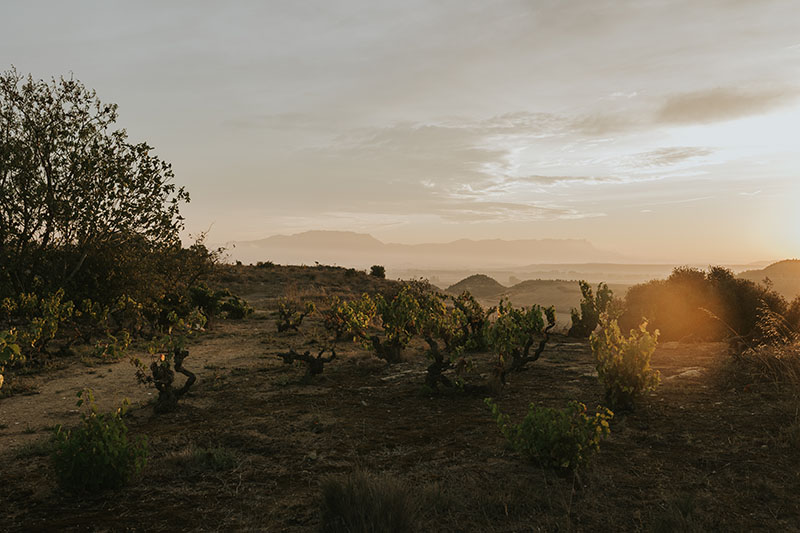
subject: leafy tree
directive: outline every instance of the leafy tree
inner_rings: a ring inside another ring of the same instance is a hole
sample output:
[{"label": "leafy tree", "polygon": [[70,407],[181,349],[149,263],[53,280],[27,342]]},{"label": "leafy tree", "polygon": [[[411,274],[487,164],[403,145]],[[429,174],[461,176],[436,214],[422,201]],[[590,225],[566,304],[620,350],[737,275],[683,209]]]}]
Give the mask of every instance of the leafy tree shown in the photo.
[{"label": "leafy tree", "polygon": [[[0,293],[7,295],[25,292],[51,292],[59,288],[79,287],[93,276],[103,278],[97,271],[87,273],[87,265],[102,263],[105,254],[134,248],[138,254],[178,246],[182,222],[178,207],[189,200],[188,192],[172,183],[173,173],[170,165],[152,154],[152,147],[144,143],[129,143],[125,129],[113,129],[117,116],[117,105],[102,103],[94,92],[70,77],[44,81],[21,75],[13,68],[0,75],[0,261],[4,266],[0,275]],[[135,262],[137,254],[128,258]]]},{"label": "leafy tree", "polygon": [[370,270],[370,275],[376,277],[381,278],[385,278],[385,267],[380,265],[373,265]]}]

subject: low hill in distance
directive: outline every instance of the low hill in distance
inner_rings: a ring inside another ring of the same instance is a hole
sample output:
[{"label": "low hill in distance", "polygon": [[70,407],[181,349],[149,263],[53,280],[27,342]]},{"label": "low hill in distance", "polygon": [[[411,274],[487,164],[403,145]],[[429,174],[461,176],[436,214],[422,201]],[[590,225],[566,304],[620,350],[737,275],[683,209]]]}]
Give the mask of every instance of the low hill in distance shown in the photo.
[{"label": "low hill in distance", "polygon": [[501,284],[494,279],[484,274],[474,274],[445,289],[448,294],[458,295],[468,290],[475,298],[480,299],[488,298],[491,299],[496,299],[507,291],[507,287]]},{"label": "low hill in distance", "polygon": [[[535,304],[547,307],[551,305],[555,307],[559,325],[567,327],[570,323],[570,309],[579,307],[581,296],[579,285],[577,281],[558,280],[529,280],[518,283],[510,287],[505,287],[494,279],[482,274],[468,277],[447,288],[445,292],[452,295],[458,295],[467,289],[483,306],[490,306],[497,305],[501,298],[507,297],[515,306],[530,306]],[[623,297],[630,286],[626,284],[608,284],[616,296]]]},{"label": "low hill in distance", "polygon": [[748,270],[740,273],[739,277],[753,281],[757,283],[763,283],[765,279],[769,279],[775,290],[784,296],[787,300],[791,300],[800,295],[800,260],[793,259],[776,262],[760,270]]}]

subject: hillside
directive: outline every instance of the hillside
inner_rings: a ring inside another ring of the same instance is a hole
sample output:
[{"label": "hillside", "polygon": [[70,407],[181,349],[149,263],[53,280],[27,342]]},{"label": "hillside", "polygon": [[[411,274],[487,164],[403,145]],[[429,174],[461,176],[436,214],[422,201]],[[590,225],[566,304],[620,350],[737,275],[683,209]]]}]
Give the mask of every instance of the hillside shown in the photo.
[{"label": "hillside", "polygon": [[[555,307],[559,324],[566,327],[570,322],[570,309],[579,307],[581,296],[580,289],[577,281],[559,280],[529,280],[518,283],[510,287],[505,287],[491,277],[484,275],[472,275],[447,288],[446,292],[455,295],[467,290],[485,306],[496,305],[502,297],[507,297],[515,306],[530,306],[536,304],[547,307],[551,305]],[[623,284],[608,284],[616,296],[623,297],[631,285]]]},{"label": "hillside", "polygon": [[[88,363],[77,356],[26,377],[33,393],[0,398],[0,459],[4,464],[0,496],[4,513],[2,531],[279,531],[297,533],[322,530],[322,487],[327,480],[341,480],[357,469],[367,470],[389,489],[409,496],[413,504],[415,531],[530,531],[533,523],[540,531],[791,531],[800,523],[800,482],[796,473],[795,402],[778,394],[773,383],[744,382],[746,387],[719,386],[719,367],[728,356],[725,344],[660,344],[651,361],[663,382],[635,411],[612,419],[610,437],[602,442],[588,467],[574,475],[541,467],[513,451],[497,427],[481,395],[454,390],[437,395],[423,391],[427,345],[418,338],[406,351],[406,361],[389,367],[355,342],[339,342],[336,359],[309,383],[302,367],[284,364],[278,354],[290,348],[308,350],[323,319],[316,313],[295,333],[276,333],[277,297],[286,294],[323,305],[332,293],[351,299],[363,290],[380,289],[384,282],[358,272],[322,267],[229,267],[218,280],[247,294],[257,313],[241,321],[223,321],[188,345],[187,368],[197,373],[198,382],[173,413],[157,415],[153,412],[152,389],[138,385],[128,360]],[[79,424],[75,394],[90,385],[103,411],[115,408],[124,397],[133,402],[126,418],[130,437],[147,436],[151,454],[143,472],[123,488],[92,496],[70,495],[57,488],[49,454],[53,426]],[[531,402],[561,408],[573,399],[588,405],[590,413],[605,400],[588,344],[555,335],[540,360],[512,378],[497,401],[515,423],[522,420]],[[472,379],[491,371],[489,354],[474,354],[475,368],[467,375]],[[547,286],[536,281],[519,284],[520,293]],[[136,356],[146,357],[143,346],[134,348]]]},{"label": "hillside", "polygon": [[790,259],[777,262],[759,270],[748,270],[740,273],[739,277],[753,281],[761,284],[767,278],[771,281],[775,290],[789,300],[791,300],[800,295],[800,260],[794,259]]},{"label": "hillside", "polygon": [[502,294],[508,289],[491,277],[481,274],[475,274],[464,279],[446,289],[446,292],[453,295],[458,295],[468,290],[473,296],[479,299],[499,299]]}]

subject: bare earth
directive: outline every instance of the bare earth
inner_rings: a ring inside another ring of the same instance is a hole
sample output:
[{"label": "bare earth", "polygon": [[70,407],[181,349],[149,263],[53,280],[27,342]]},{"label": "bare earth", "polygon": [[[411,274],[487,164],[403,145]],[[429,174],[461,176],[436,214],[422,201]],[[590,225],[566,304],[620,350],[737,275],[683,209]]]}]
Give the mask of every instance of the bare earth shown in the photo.
[{"label": "bare earth", "polygon": [[[31,377],[39,393],[0,399],[1,531],[306,531],[319,529],[319,485],[326,476],[347,474],[356,467],[393,476],[409,486],[420,501],[419,531],[757,531],[800,530],[800,474],[797,449],[788,430],[797,421],[796,402],[770,384],[732,388],[720,387],[717,368],[727,353],[723,344],[667,344],[659,347],[652,365],[662,372],[662,384],[635,413],[614,418],[611,435],[586,471],[566,476],[529,464],[506,446],[481,397],[454,392],[434,396],[421,392],[426,364],[421,344],[411,346],[408,361],[390,368],[350,342],[341,344],[338,358],[310,384],[302,384],[303,368],[284,365],[275,354],[291,346],[303,349],[319,319],[311,319],[298,334],[277,334],[272,314],[276,298],[288,290],[305,299],[360,292],[372,281],[344,278],[341,270],[294,267],[227,282],[260,310],[253,318],[237,322],[221,322],[191,345],[185,366],[198,373],[198,385],[173,414],[155,416],[148,402],[154,391],[136,384],[133,367],[126,361],[89,367],[74,359],[62,369]],[[91,386],[102,409],[112,409],[125,396],[134,404],[127,422],[132,435],[147,435],[151,458],[142,476],[122,490],[94,497],[75,497],[60,492],[42,445],[55,424],[74,425],[79,421],[75,393]],[[559,407],[576,398],[592,408],[603,400],[588,345],[557,337],[540,361],[512,379],[497,403],[519,421],[532,400]],[[233,461],[223,467],[196,465],[186,458],[197,448],[223,450]]]}]

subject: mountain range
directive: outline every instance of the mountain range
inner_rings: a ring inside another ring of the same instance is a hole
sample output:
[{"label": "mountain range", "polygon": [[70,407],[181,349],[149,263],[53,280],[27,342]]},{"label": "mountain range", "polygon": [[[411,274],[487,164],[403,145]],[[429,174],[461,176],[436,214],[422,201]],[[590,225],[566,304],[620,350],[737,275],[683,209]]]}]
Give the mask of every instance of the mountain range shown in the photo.
[{"label": "mountain range", "polygon": [[405,244],[385,243],[368,234],[338,231],[308,231],[292,235],[278,235],[258,240],[234,242],[228,249],[231,259],[249,263],[261,261],[271,261],[282,264],[334,264],[359,268],[366,268],[374,264],[379,264],[391,269],[408,268],[461,268],[478,269],[511,267],[530,264],[555,263],[624,263],[630,261],[616,252],[599,249],[586,240],[574,239],[477,240],[463,239],[445,243]]}]

